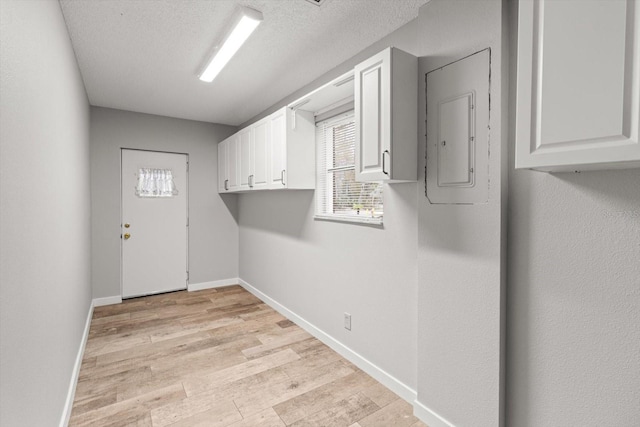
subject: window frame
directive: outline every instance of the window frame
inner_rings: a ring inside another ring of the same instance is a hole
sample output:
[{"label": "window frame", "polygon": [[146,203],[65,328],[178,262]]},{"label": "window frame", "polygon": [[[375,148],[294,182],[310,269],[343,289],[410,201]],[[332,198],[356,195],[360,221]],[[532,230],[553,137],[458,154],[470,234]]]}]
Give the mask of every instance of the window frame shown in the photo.
[{"label": "window frame", "polygon": [[[317,137],[318,131],[316,131],[316,153],[319,158],[316,161],[317,168],[322,169],[316,171],[316,192],[323,191],[323,194],[317,194],[314,198],[314,220],[332,221],[339,222],[363,224],[378,226],[382,226],[384,221],[384,208],[382,215],[376,217],[355,215],[351,214],[327,213],[327,211],[332,211],[334,199],[333,188],[333,179],[335,172],[353,170],[355,174],[355,155],[353,164],[348,166],[333,167],[333,132],[328,139],[326,128],[340,126],[343,122],[355,121],[355,111],[352,109],[316,122],[316,127],[321,127],[325,130],[321,141]],[[324,200],[324,212],[320,212],[322,208],[317,204],[321,196]],[[324,175],[324,186],[320,185],[319,178],[322,172]],[[384,191],[382,191],[382,204],[384,207]],[[322,153],[324,153],[324,159],[320,159]],[[322,162],[324,163],[324,167],[320,168]],[[377,183],[382,186],[382,182]],[[324,143],[324,147],[320,146]]]}]

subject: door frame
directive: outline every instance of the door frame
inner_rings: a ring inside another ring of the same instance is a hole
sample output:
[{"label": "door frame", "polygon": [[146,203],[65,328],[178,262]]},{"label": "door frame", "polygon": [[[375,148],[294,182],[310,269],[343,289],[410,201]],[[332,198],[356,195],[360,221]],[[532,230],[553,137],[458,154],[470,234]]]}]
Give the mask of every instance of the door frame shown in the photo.
[{"label": "door frame", "polygon": [[143,296],[159,294],[165,292],[160,292],[124,298],[123,285],[123,238],[122,234],[123,222],[123,205],[122,201],[123,195],[123,183],[122,179],[123,167],[123,154],[124,150],[149,152],[156,153],[186,155],[186,218],[187,222],[186,245],[186,260],[187,272],[186,289],[188,290],[190,277],[189,262],[189,237],[190,233],[189,198],[189,180],[190,170],[189,153],[160,150],[141,149],[137,148],[120,147],[120,172],[119,176],[120,180],[120,225],[119,225],[121,234],[120,239],[120,275],[120,293],[122,300],[136,298]]}]

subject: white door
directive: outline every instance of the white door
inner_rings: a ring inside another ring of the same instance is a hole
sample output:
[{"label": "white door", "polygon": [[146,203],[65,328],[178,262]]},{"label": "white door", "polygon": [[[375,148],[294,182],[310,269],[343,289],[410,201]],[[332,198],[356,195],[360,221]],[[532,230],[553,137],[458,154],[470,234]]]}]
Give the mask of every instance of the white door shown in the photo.
[{"label": "white door", "polygon": [[158,293],[182,289],[186,289],[188,277],[187,256],[188,221],[187,216],[188,178],[187,155],[136,150],[122,149],[121,203],[122,211],[122,294],[124,298]]},{"label": "white door", "polygon": [[386,49],[355,67],[355,104],[356,126],[355,136],[356,152],[356,181],[382,181],[389,180],[391,172],[391,49]]},{"label": "white door", "polygon": [[229,141],[225,140],[218,144],[218,192],[223,193],[227,192],[228,188],[227,168],[228,162],[227,149]]},{"label": "white door", "polygon": [[252,127],[251,148],[253,155],[251,173],[251,180],[250,184],[253,189],[264,189],[268,187],[269,183],[269,162],[271,153],[270,134],[270,119],[266,118]]},{"label": "white door", "polygon": [[275,189],[286,188],[286,166],[287,162],[286,141],[286,107],[277,112],[270,117],[271,149],[271,161],[269,187]]},{"label": "white door", "polygon": [[239,143],[239,149],[240,155],[239,166],[240,170],[239,183],[240,189],[245,190],[250,189],[250,181],[252,157],[251,146],[251,129],[248,128],[238,133]]},{"label": "white door", "polygon": [[232,191],[238,190],[239,184],[238,178],[239,174],[238,159],[239,146],[238,139],[237,135],[234,135],[227,140],[227,177],[228,181],[227,186],[227,190]]}]

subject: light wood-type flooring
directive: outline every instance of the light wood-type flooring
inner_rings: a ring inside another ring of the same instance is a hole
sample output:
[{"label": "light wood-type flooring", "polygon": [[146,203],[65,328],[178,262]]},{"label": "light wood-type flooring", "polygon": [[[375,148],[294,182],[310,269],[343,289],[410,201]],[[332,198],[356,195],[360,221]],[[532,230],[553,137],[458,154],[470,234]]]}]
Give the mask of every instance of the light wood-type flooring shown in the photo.
[{"label": "light wood-type flooring", "polygon": [[272,427],[280,426],[425,427],[412,414],[413,407],[316,339],[238,285],[194,292],[177,292],[128,300],[120,304],[95,308],[76,391],[70,426],[193,426]]}]

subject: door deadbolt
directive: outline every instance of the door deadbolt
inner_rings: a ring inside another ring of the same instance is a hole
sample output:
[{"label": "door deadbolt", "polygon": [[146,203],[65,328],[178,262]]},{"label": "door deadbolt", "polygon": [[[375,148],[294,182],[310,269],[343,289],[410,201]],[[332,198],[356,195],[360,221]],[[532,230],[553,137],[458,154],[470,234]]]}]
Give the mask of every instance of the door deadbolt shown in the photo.
[{"label": "door deadbolt", "polygon": [[125,223],[124,226],[126,228],[130,228],[130,224],[129,223]]},{"label": "door deadbolt", "polygon": [[132,236],[128,233],[125,233],[124,235],[124,239],[127,240]]}]

